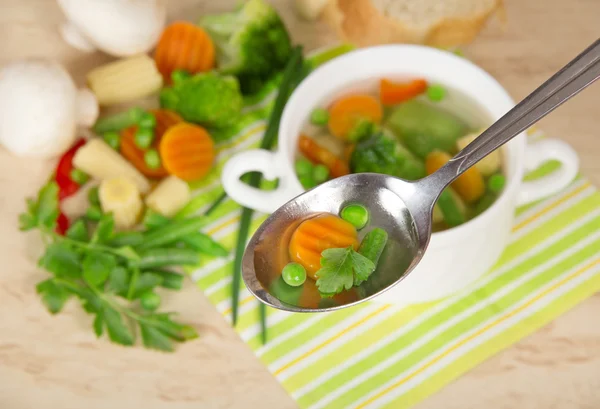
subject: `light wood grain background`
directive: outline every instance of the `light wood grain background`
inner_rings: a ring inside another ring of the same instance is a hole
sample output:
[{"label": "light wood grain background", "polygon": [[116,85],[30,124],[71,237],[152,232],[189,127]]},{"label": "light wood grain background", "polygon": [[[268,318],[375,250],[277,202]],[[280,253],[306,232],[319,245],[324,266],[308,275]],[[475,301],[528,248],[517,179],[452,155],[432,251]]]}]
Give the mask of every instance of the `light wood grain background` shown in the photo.
[{"label": "light wood grain background", "polygon": [[[57,317],[49,317],[34,292],[34,285],[45,275],[35,268],[35,255],[30,251],[36,235],[17,234],[17,215],[23,208],[23,197],[34,194],[48,175],[52,164],[46,161],[23,161],[0,152],[0,350],[0,409],[160,408],[193,409],[204,408],[295,408],[295,404],[203,296],[189,283],[183,292],[168,299],[168,307],[182,312],[182,318],[199,327],[201,339],[180,347],[176,354],[163,354],[140,349],[127,349],[96,340],[92,332],[90,319],[73,304]],[[600,403],[600,299],[597,295],[534,334],[479,366],[419,405],[416,409],[554,409],[598,409]],[[466,55],[496,77],[519,100],[599,36],[600,0],[506,0],[508,25],[490,24],[474,44],[466,49]],[[23,57],[52,57],[63,61],[79,82],[88,69],[109,59],[101,54],[85,55],[68,48],[58,36],[56,26],[63,18],[53,0],[0,0],[0,63]],[[596,185],[600,184],[600,87],[589,89],[544,120],[540,126],[551,135],[568,140],[580,154],[582,170]],[[334,38],[326,27],[297,21],[288,0],[275,0],[295,38],[310,49],[330,43]],[[170,0],[170,18],[195,19],[204,12],[229,9],[236,0]]]}]

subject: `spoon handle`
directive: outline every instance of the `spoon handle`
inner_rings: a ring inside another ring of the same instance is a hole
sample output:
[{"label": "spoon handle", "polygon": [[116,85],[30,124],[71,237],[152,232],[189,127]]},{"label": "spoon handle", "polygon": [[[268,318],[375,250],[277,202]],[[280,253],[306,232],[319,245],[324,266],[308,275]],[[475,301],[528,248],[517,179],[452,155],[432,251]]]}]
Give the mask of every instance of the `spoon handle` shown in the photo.
[{"label": "spoon handle", "polygon": [[436,173],[431,175],[430,186],[437,194],[469,168],[498,148],[535,123],[566,101],[578,93],[600,77],[600,38],[590,46],[497,121],[461,151]]}]

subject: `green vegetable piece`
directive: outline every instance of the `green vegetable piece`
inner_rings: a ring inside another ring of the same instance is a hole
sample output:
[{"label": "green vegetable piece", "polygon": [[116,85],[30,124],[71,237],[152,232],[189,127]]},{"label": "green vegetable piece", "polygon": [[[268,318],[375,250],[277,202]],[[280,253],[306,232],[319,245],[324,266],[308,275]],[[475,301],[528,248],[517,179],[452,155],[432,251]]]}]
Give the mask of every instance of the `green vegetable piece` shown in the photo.
[{"label": "green vegetable piece", "polygon": [[59,188],[55,181],[51,181],[39,190],[37,200],[27,199],[27,212],[23,213],[19,216],[19,226],[20,230],[25,231],[38,227],[42,227],[49,230],[54,230],[59,213],[58,204],[58,194]]},{"label": "green vegetable piece", "polygon": [[359,230],[366,226],[369,220],[369,213],[367,209],[363,206],[359,204],[352,204],[344,207],[340,213],[340,217],[346,221],[352,224],[355,228]]},{"label": "green vegetable piece", "polygon": [[325,165],[319,164],[313,168],[313,170],[312,175],[315,183],[318,184],[322,183],[328,180],[329,176],[329,170]]},{"label": "green vegetable piece", "polygon": [[[387,244],[388,238],[388,233],[384,230],[380,228],[375,228],[368,233],[367,233],[361,242],[358,252],[372,262],[376,268],[380,258]],[[363,282],[361,281],[354,285],[359,285]]]},{"label": "green vegetable piece", "polygon": [[147,166],[152,169],[157,169],[159,168],[161,164],[161,160],[158,151],[155,149],[150,149],[144,153],[144,160]]},{"label": "green vegetable piece", "polygon": [[138,123],[139,119],[144,115],[145,111],[139,107],[135,107],[123,112],[99,119],[93,127],[93,130],[96,134],[101,135],[110,132],[118,132],[128,127]]},{"label": "green vegetable piece", "polygon": [[428,154],[435,150],[440,150],[452,154],[455,148],[458,139],[468,133],[468,128],[459,118],[449,113],[415,99],[403,103],[393,108],[388,118],[386,125],[401,141],[408,149],[418,157],[424,160]]},{"label": "green vegetable piece", "polygon": [[438,102],[443,100],[445,98],[446,92],[445,88],[441,85],[433,84],[428,87],[426,92],[429,99],[430,100],[434,102]]},{"label": "green vegetable piece", "polygon": [[375,264],[370,260],[358,252],[354,251],[352,247],[340,248],[328,249],[322,252],[321,267],[316,273],[317,278],[316,285],[321,295],[325,297],[330,297],[353,287],[355,282],[360,283],[365,282],[375,269]]},{"label": "green vegetable piece", "polygon": [[93,205],[100,206],[99,191],[97,185],[89,190],[87,195],[88,201],[91,205]]},{"label": "green vegetable piece", "polygon": [[182,238],[182,242],[187,245],[191,248],[201,253],[205,254],[209,256],[218,257],[226,257],[230,252],[226,249],[219,243],[214,240],[209,236],[205,234],[200,232],[196,232],[183,237]]},{"label": "green vegetable piece", "polygon": [[284,267],[282,271],[282,277],[285,283],[293,287],[302,286],[306,280],[307,274],[305,268],[299,263],[291,262]]},{"label": "green vegetable piece", "polygon": [[76,183],[79,185],[83,185],[84,184],[89,180],[89,176],[84,172],[78,169],[73,169],[70,174],[71,179]]},{"label": "green vegetable piece", "polygon": [[318,185],[314,178],[312,174],[307,174],[309,175],[304,175],[299,177],[299,180],[304,189],[311,189],[317,186]]},{"label": "green vegetable piece", "polygon": [[84,258],[82,267],[83,269],[83,278],[88,284],[95,287],[101,285],[108,279],[111,272],[117,265],[115,257],[107,253],[96,251],[89,252]]},{"label": "green vegetable piece", "polygon": [[375,173],[386,174],[408,180],[417,180],[426,176],[426,172],[424,161],[417,158],[401,144],[399,140],[390,132],[384,129],[380,132],[363,141],[358,143],[352,154],[350,162],[350,166],[353,173],[362,173],[366,172]]},{"label": "green vegetable piece", "polygon": [[174,290],[179,290],[183,287],[184,275],[176,273],[170,271],[160,270],[152,270],[147,272],[157,276],[161,277],[162,280],[160,284],[163,288]]},{"label": "green vegetable piece", "polygon": [[329,113],[326,109],[322,108],[317,108],[312,111],[310,118],[310,122],[315,125],[320,126],[325,126],[328,124],[329,118]]},{"label": "green vegetable piece", "polygon": [[70,292],[54,278],[51,278],[36,284],[36,291],[41,297],[43,302],[51,314],[55,314],[61,311],[67,300],[71,297],[72,293]]},{"label": "green vegetable piece", "polygon": [[174,70],[171,75],[171,78],[173,83],[177,83],[187,79],[191,77],[191,74],[185,70],[181,69],[177,69],[179,70]]},{"label": "green vegetable piece", "polygon": [[86,242],[89,240],[89,236],[87,226],[83,219],[79,219],[69,227],[65,235],[70,239],[82,242]]},{"label": "green vegetable piece", "polygon": [[111,213],[102,214],[102,215],[94,232],[91,239],[91,243],[104,243],[109,242],[112,238],[114,234],[114,226],[115,228],[114,219]]},{"label": "green vegetable piece", "polygon": [[237,77],[222,75],[215,72],[197,74],[189,78],[181,80],[169,88],[162,88],[160,95],[160,103],[162,108],[173,110],[182,116],[186,121],[197,123],[209,127],[223,128],[234,124],[239,120],[243,104],[243,99]]},{"label": "green vegetable piece", "polygon": [[81,275],[81,253],[63,242],[55,242],[48,246],[44,254],[40,259],[38,263],[40,267],[52,273],[57,277],[62,278],[79,278]]},{"label": "green vegetable piece", "polygon": [[141,149],[147,149],[152,143],[154,139],[154,130],[151,128],[145,128],[139,127],[136,131],[134,138],[134,143]]},{"label": "green vegetable piece", "polygon": [[208,33],[215,43],[217,51],[217,65],[221,72],[239,77],[242,91],[246,93],[256,90],[265,80],[283,69],[290,58],[292,53],[292,46],[289,34],[282,20],[274,7],[265,0],[250,0],[245,2],[237,10],[220,14],[203,16],[199,23]]},{"label": "green vegetable piece", "polygon": [[302,158],[298,159],[295,163],[295,170],[298,177],[306,175],[309,175],[313,173],[313,165],[308,159]]},{"label": "green vegetable piece", "polygon": [[270,294],[277,298],[282,302],[287,304],[297,306],[299,303],[303,288],[302,286],[293,287],[287,284],[284,280],[282,276],[280,276],[270,284],[269,289]]},{"label": "green vegetable piece", "polygon": [[376,125],[372,122],[368,120],[362,120],[358,121],[358,123],[352,128],[348,134],[348,140],[352,142],[358,142],[365,139],[369,137],[375,133],[377,129]]},{"label": "green vegetable piece", "polygon": [[146,228],[150,230],[155,228],[164,226],[170,223],[170,219],[148,208],[143,217],[142,223]]},{"label": "green vegetable piece", "polygon": [[142,249],[150,249],[170,244],[179,241],[184,237],[197,232],[209,223],[209,219],[203,215],[195,217],[177,220],[174,220],[169,223],[151,230],[145,233],[145,241],[138,247]]},{"label": "green vegetable piece", "polygon": [[140,128],[150,129],[154,130],[156,126],[156,119],[154,115],[152,113],[148,112],[144,112],[144,114],[138,119],[137,123]]},{"label": "green vegetable piece", "polygon": [[130,274],[128,270],[122,267],[118,266],[111,270],[108,280],[108,284],[107,289],[117,294],[124,296],[129,288]]},{"label": "green vegetable piece", "polygon": [[445,223],[450,227],[454,227],[464,223],[466,220],[466,208],[460,197],[450,188],[446,188],[439,196],[437,203],[443,215]]},{"label": "green vegetable piece", "polygon": [[490,176],[487,183],[487,186],[490,191],[496,194],[500,193],[504,188],[506,181],[506,179],[504,175],[500,173],[498,173]]},{"label": "green vegetable piece", "polygon": [[141,269],[149,269],[176,266],[195,266],[199,264],[200,259],[198,254],[195,250],[174,248],[154,248],[152,249],[139,251],[140,259],[136,264],[137,267]]},{"label": "green vegetable piece", "polygon": [[326,50],[325,52],[319,53],[307,59],[308,65],[313,69],[330,61],[338,57],[351,51],[355,50],[355,46],[351,44],[341,44],[337,46]]},{"label": "green vegetable piece", "polygon": [[148,292],[143,294],[140,298],[140,306],[147,311],[153,311],[157,309],[160,304],[160,296],[152,291],[148,291]]},{"label": "green vegetable piece", "polygon": [[140,274],[134,284],[132,299],[135,299],[141,297],[145,293],[153,289],[162,284],[163,280],[161,276],[153,273],[146,273],[148,272]]},{"label": "green vegetable piece", "polygon": [[102,309],[102,318],[106,326],[109,337],[113,342],[128,346],[133,345],[135,339],[130,327],[124,322],[121,313],[105,303]]},{"label": "green vegetable piece", "polygon": [[496,200],[498,196],[495,192],[489,191],[478,201],[473,210],[472,218],[476,217],[488,209]]},{"label": "green vegetable piece", "polygon": [[144,239],[143,233],[135,231],[127,231],[125,232],[119,232],[114,235],[109,242],[111,246],[116,247],[121,247],[128,246],[135,247],[142,243]]},{"label": "green vegetable piece", "polygon": [[118,151],[120,147],[120,134],[115,131],[110,131],[103,134],[103,140],[110,146],[114,149]]}]

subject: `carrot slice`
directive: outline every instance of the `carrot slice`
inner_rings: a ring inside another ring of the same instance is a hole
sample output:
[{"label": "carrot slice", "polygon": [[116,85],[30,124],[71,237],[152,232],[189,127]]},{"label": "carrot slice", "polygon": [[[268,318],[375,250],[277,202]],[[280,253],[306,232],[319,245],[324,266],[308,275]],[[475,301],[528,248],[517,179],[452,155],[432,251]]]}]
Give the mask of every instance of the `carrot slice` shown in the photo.
[{"label": "carrot slice", "polygon": [[215,50],[213,42],[209,36],[202,28],[188,22],[181,21],[177,21],[165,28],[158,42],[154,57],[157,68],[167,83],[170,83],[172,72],[179,69],[184,70],[192,74],[211,70],[215,64]]},{"label": "carrot slice", "polygon": [[302,264],[305,268],[309,277],[316,279],[315,274],[320,268],[321,253],[325,250],[331,248],[341,248],[351,246],[356,250],[358,246],[357,232],[353,225],[337,216],[329,214],[323,214],[304,221],[297,227],[290,240],[289,247],[290,258],[295,262]]},{"label": "carrot slice", "polygon": [[427,81],[423,79],[416,79],[410,82],[396,83],[386,79],[382,79],[380,82],[380,96],[382,104],[387,105],[394,105],[411,99],[423,93],[427,90]]},{"label": "carrot slice", "polygon": [[[472,203],[482,197],[485,192],[485,182],[479,170],[473,166],[467,170],[451,184],[452,188],[458,193],[465,202]],[[432,174],[446,164],[451,158],[449,154],[441,151],[434,151],[427,156],[425,165],[427,174]]]},{"label": "carrot slice", "polygon": [[169,128],[162,138],[159,145],[159,151],[163,165],[169,173],[187,181],[191,181],[199,179],[206,175],[212,167],[215,156],[214,144],[208,132],[202,127],[184,122]]},{"label": "carrot slice", "polygon": [[350,173],[350,170],[346,162],[345,162],[317,143],[311,138],[310,138],[305,135],[301,135],[299,139],[299,151],[311,161],[317,163],[325,165],[329,170],[333,179]]},{"label": "carrot slice", "polygon": [[381,104],[375,97],[368,95],[350,95],[342,98],[333,103],[329,110],[330,117],[328,123],[328,128],[333,135],[343,140],[346,140],[350,132],[359,121],[364,120],[368,120],[378,124],[381,120],[383,116],[383,112]]},{"label": "carrot slice", "polygon": [[[138,126],[131,126],[121,131],[120,153],[140,171],[144,175],[151,178],[162,178],[168,176],[168,173],[162,164],[159,168],[153,169],[148,167],[144,159],[145,151],[137,146],[135,142],[135,136]],[[176,113],[168,110],[150,110],[156,119],[155,136],[151,149],[157,149],[161,139],[167,129],[174,125],[184,120]]]}]

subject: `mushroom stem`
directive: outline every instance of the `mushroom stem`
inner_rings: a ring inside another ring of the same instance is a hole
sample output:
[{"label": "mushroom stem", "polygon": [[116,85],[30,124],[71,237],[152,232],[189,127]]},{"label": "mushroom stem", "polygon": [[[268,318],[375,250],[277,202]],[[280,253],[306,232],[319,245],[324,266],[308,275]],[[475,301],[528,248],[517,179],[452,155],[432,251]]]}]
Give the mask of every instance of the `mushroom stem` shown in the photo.
[{"label": "mushroom stem", "polygon": [[96,121],[99,115],[99,108],[97,100],[94,94],[88,88],[82,88],[78,90],[76,105],[76,121],[78,125],[86,127],[91,127]]}]

